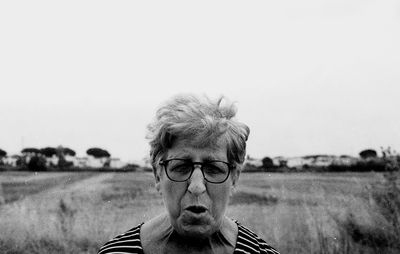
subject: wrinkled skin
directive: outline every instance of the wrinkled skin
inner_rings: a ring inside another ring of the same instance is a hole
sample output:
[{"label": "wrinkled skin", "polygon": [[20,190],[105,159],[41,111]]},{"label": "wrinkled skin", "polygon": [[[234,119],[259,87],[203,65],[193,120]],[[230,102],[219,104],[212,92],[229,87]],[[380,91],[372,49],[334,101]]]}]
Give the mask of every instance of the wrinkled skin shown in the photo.
[{"label": "wrinkled skin", "polygon": [[[221,227],[230,196],[239,176],[239,170],[232,170],[230,176],[224,183],[216,184],[206,182],[199,167],[196,167],[190,179],[185,182],[174,182],[168,179],[166,175],[163,167],[159,166],[156,171],[156,188],[162,195],[169,216],[170,222],[174,229],[182,236],[192,239],[203,239],[209,237]],[[184,141],[178,140],[168,152],[164,159],[181,158],[190,159],[194,162],[202,162],[206,160],[216,160],[227,161],[227,153],[226,146],[222,141],[213,147],[199,148],[191,145]],[[195,213],[187,209],[192,206],[202,206],[206,211],[199,213]]]}]

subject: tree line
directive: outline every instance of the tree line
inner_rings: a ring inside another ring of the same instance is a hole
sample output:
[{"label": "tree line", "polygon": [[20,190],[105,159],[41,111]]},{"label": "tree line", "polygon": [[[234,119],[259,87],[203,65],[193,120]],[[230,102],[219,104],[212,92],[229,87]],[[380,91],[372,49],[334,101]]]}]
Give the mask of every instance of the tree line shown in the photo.
[{"label": "tree line", "polygon": [[[17,160],[16,163],[18,168],[38,171],[42,171],[47,170],[49,166],[48,166],[46,162],[46,158],[56,157],[58,162],[54,165],[50,165],[51,168],[61,170],[63,170],[74,167],[73,162],[66,159],[66,156],[70,156],[72,157],[76,156],[76,152],[72,149],[67,147],[59,146],[57,147],[45,147],[40,149],[32,147],[28,147],[21,150],[21,155],[14,155]],[[86,150],[86,154],[98,159],[105,158],[106,160],[103,166],[109,166],[109,159],[111,155],[107,150],[97,147],[93,147]],[[3,157],[7,156],[7,151],[0,149],[0,165],[4,164],[3,160],[1,160]]]},{"label": "tree line", "polygon": [[[398,170],[398,166],[392,166],[400,164],[400,155],[389,147],[385,148],[381,148],[382,156],[379,157],[375,149],[366,149],[359,152],[359,158],[355,158],[354,162],[345,164],[335,163],[325,166],[314,166],[305,164],[300,168],[292,168],[287,165],[287,160],[284,159],[280,160],[278,165],[274,164],[274,160],[268,156],[261,159],[261,166],[256,166],[250,163],[244,165],[244,171],[253,172],[279,172],[302,171],[331,172],[344,172],[348,171],[355,172],[362,172],[375,171],[380,172]],[[305,156],[302,158],[309,157],[319,157],[317,156]]]},{"label": "tree line", "polygon": [[[247,162],[244,166],[243,171],[252,172],[279,172],[302,171],[333,172],[344,172],[349,171],[356,172],[379,171],[391,171],[399,168],[394,166],[400,164],[400,155],[389,147],[385,149],[381,148],[382,157],[379,157],[375,149],[366,149],[361,151],[358,158],[355,163],[347,164],[337,164],[333,163],[327,166],[314,166],[305,164],[300,168],[292,168],[287,166],[287,162],[284,159],[280,160],[278,165],[274,164],[274,160],[269,157],[262,158],[260,167]],[[16,154],[17,162],[17,169],[23,169],[36,171],[53,170],[66,170],[74,168],[73,162],[66,159],[67,155],[73,157],[77,155],[74,150],[67,147],[57,146],[59,147],[46,147],[39,149],[31,147],[25,148],[21,150],[21,156]],[[86,150],[86,154],[98,159],[104,159],[103,164],[103,168],[110,168],[110,159],[111,155],[107,150],[97,147],[93,147]],[[0,149],[0,166],[4,167],[4,163],[2,159],[8,154],[5,150]],[[57,164],[48,163],[46,158],[57,157]],[[129,170],[136,170],[139,166],[132,164],[128,164]],[[303,156],[306,157],[318,157],[316,156]]]}]

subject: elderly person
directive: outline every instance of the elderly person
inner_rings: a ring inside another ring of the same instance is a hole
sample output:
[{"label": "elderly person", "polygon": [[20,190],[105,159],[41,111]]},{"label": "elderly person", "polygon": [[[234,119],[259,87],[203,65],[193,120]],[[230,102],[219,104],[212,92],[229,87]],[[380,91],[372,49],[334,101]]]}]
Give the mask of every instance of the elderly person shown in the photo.
[{"label": "elderly person", "polygon": [[139,225],[109,241],[100,249],[99,254],[112,253],[260,253],[279,253],[254,233],[238,222],[225,216],[225,212],[232,192],[237,183],[245,157],[246,149],[246,143],[249,133],[249,127],[235,120],[236,109],[233,104],[227,103],[224,98],[214,101],[204,97],[198,97],[191,95],[182,95],[173,98],[158,110],[154,122],[148,126],[151,150],[150,152],[157,190],[161,193],[166,209],[166,213]]}]

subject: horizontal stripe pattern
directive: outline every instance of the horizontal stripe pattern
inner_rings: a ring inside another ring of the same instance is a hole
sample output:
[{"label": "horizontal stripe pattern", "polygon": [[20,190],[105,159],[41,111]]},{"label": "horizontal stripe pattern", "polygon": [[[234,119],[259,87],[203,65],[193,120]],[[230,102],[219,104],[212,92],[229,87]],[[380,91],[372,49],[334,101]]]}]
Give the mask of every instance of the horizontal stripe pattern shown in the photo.
[{"label": "horizontal stripe pattern", "polygon": [[144,254],[143,251],[140,240],[140,229],[143,224],[142,222],[141,224],[122,234],[117,236],[102,246],[98,253],[99,254]]},{"label": "horizontal stripe pattern", "polygon": [[[142,222],[141,224],[135,227],[123,234],[119,235],[102,246],[98,253],[99,254],[144,254],[140,240],[140,229],[143,224]],[[236,222],[238,226],[238,233],[236,245],[234,252],[234,254],[279,254],[279,252],[269,245],[262,239],[253,232],[247,228]]]},{"label": "horizontal stripe pattern", "polygon": [[236,222],[238,226],[238,234],[237,241],[234,253],[235,254],[279,254],[279,252],[275,249],[269,245],[262,239],[249,229],[237,222]]}]

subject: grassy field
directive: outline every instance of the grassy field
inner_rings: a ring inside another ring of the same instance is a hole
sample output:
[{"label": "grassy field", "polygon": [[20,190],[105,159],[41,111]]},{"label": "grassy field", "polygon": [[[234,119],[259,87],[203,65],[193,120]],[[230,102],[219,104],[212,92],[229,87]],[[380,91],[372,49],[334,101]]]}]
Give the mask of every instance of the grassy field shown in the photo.
[{"label": "grassy field", "polygon": [[[2,187],[3,203],[0,207],[0,253],[95,253],[99,246],[112,237],[160,213],[164,209],[161,197],[155,190],[152,173],[46,173],[0,172],[0,183]],[[371,186],[384,181],[382,174],[374,173],[346,173],[338,174],[330,173],[318,174],[314,173],[292,174],[243,173],[227,212],[232,217],[253,230],[283,253],[396,253],[395,250],[387,249],[383,252],[377,248],[351,238],[343,225],[350,218],[358,224],[366,227],[380,225],[384,228],[384,221],[371,197]]]}]

